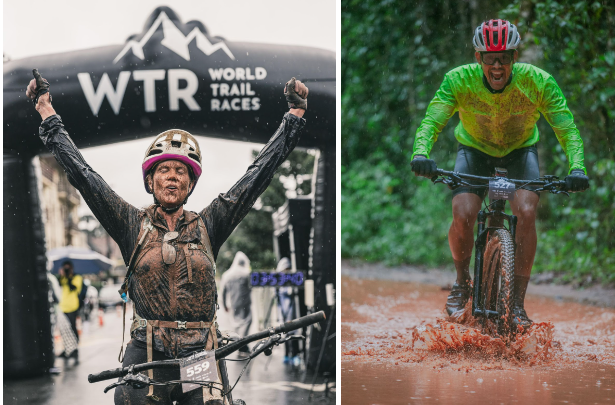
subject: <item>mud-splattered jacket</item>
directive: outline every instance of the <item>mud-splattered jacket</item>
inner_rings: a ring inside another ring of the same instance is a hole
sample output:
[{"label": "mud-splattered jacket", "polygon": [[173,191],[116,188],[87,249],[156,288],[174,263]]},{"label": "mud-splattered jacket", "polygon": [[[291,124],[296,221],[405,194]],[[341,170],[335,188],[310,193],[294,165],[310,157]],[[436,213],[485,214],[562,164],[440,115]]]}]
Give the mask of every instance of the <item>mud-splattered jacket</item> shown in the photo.
[{"label": "mud-splattered jacket", "polygon": [[539,137],[537,123],[541,112],[554,131],[556,136],[568,158],[570,171],[574,169],[585,170],[583,143],[563,93],[552,76],[546,72],[532,65],[523,63],[514,63],[511,83],[501,92],[491,93],[483,83],[484,74],[480,65],[475,63],[456,68],[447,73],[439,89],[427,109],[426,115],[416,133],[412,158],[417,154],[428,156],[441,131],[455,112],[459,112],[460,121],[455,130],[455,137],[460,144],[475,148],[491,156],[502,157],[517,149],[537,144]]},{"label": "mud-splattered jacket", "polygon": [[[125,263],[128,263],[137,242],[144,216],[148,216],[155,231],[150,232],[141,250],[129,288],[129,294],[134,303],[135,312],[144,319],[151,320],[197,322],[212,322],[215,313],[216,289],[214,274],[214,265],[203,249],[205,242],[199,228],[199,221],[203,224],[210,240],[214,262],[221,246],[249,211],[259,196],[269,185],[277,168],[288,156],[297,144],[301,128],[305,125],[305,119],[286,113],[280,126],[241,179],[227,192],[219,195],[210,205],[198,213],[185,211],[174,229],[180,234],[174,242],[177,247],[177,259],[173,265],[163,263],[161,249],[163,235],[169,231],[166,222],[153,206],[144,210],[136,208],[117,195],[85,161],[66,131],[59,115],[54,115],[43,121],[39,130],[40,138],[66,172],[70,183],[77,188],[97,219],[119,246]],[[169,357],[183,357],[193,351],[205,347],[209,329],[171,329],[160,327],[154,331],[154,349],[165,352]],[[146,328],[137,328],[132,333],[133,339],[146,343]],[[186,251],[191,265],[192,280],[189,281]]]}]

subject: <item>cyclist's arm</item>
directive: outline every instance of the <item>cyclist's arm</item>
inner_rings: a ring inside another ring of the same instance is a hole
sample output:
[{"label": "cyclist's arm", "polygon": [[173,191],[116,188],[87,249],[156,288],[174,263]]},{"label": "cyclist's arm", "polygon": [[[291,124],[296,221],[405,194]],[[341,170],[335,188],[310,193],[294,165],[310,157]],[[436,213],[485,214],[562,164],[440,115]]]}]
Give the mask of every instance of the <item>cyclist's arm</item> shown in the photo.
[{"label": "cyclist's arm", "polygon": [[586,169],[584,165],[584,149],[582,140],[579,131],[575,125],[573,116],[567,105],[566,100],[561,90],[553,77],[549,76],[544,89],[540,111],[553,129],[559,142],[563,149],[569,161],[569,173],[574,169],[578,169],[583,170],[586,174]]},{"label": "cyclist's arm", "polygon": [[305,124],[304,119],[290,113],[286,113],[281,124],[270,140],[261,151],[242,178],[227,192],[219,195],[209,206],[199,213],[205,222],[212,246],[215,259],[221,246],[236,227],[247,214],[258,198],[269,185],[277,169],[287,158],[298,142],[301,130]]},{"label": "cyclist's arm", "polygon": [[44,120],[39,129],[39,135],[44,144],[67,174],[68,180],[80,193],[96,218],[114,240],[118,243],[125,261],[126,261],[137,238],[140,226],[139,210],[125,201],[114,192],[101,177],[88,165],[68,134],[59,115],[51,115]]},{"label": "cyclist's arm", "polygon": [[447,123],[457,110],[457,103],[454,95],[447,74],[427,109],[426,115],[416,133],[413,149],[412,159],[417,155],[422,155],[429,158],[429,153],[437,139],[439,134]]}]

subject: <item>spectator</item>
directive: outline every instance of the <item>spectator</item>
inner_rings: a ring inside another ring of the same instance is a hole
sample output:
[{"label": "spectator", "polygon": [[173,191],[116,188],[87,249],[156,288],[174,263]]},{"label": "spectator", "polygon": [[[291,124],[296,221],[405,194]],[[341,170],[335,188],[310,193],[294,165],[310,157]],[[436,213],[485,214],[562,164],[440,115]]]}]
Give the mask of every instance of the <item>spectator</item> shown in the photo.
[{"label": "spectator", "polygon": [[[230,308],[233,312],[234,328],[240,337],[244,337],[248,334],[252,321],[251,304],[250,269],[250,262],[247,256],[242,252],[237,252],[230,268],[221,276],[223,309],[228,313]],[[247,345],[238,351],[241,353],[249,353],[249,349]]]},{"label": "spectator", "polygon": [[[65,314],[69,321],[77,342],[78,343],[79,337],[76,325],[77,317],[80,306],[80,294],[84,285],[82,276],[74,274],[73,262],[66,260],[68,261],[63,262],[59,272],[60,274],[60,284],[62,291],[59,306],[61,311]],[[65,351],[59,356],[67,358],[72,357],[78,362],[78,349],[69,354]]]},{"label": "spectator", "polygon": [[[287,322],[297,318],[296,312],[294,287],[280,287],[277,292],[278,296],[279,315],[281,319],[281,322]],[[284,364],[292,364],[295,366],[299,366],[301,361],[299,355],[299,345],[297,340],[285,342],[285,349]],[[287,257],[283,257],[279,262],[276,269],[276,272],[284,272],[292,269],[291,261]],[[297,331],[294,331],[288,334],[295,334]]]}]

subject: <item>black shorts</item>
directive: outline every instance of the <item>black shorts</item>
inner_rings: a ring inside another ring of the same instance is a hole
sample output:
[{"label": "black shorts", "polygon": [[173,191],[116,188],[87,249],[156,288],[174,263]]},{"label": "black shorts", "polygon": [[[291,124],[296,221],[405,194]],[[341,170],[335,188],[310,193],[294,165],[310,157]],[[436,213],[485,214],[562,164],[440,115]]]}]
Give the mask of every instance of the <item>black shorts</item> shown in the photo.
[{"label": "black shorts", "polygon": [[[532,180],[540,177],[538,156],[536,144],[531,146],[518,149],[501,158],[491,156],[474,148],[459,144],[454,171],[457,172],[486,177],[493,177],[495,172],[495,167],[501,167],[507,169],[508,173],[508,178],[523,180]],[[453,191],[453,197],[459,194],[466,193],[473,193],[484,199],[488,192],[488,187],[481,188],[459,187]],[[535,189],[539,187],[525,187],[528,189]]]}]

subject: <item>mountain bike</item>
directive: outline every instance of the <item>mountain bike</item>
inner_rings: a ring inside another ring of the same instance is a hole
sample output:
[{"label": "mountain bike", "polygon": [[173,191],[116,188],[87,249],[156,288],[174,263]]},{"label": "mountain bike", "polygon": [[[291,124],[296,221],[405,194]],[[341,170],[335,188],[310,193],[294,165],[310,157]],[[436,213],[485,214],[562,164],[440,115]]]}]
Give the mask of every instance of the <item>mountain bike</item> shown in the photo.
[{"label": "mountain bike", "polygon": [[506,201],[514,199],[515,190],[536,187],[535,192],[546,191],[555,194],[569,195],[565,188],[565,181],[560,181],[557,176],[546,175],[534,180],[516,180],[507,178],[507,169],[495,168],[495,177],[484,177],[437,169],[437,176],[431,179],[435,183],[443,183],[453,190],[461,186],[475,188],[489,188],[490,201],[478,214],[478,224],[475,243],[475,259],[472,301],[472,315],[482,323],[483,331],[487,326],[487,320],[494,322],[498,335],[514,338],[512,306],[514,285],[517,216],[505,214]]},{"label": "mountain bike", "polygon": [[[88,382],[93,383],[116,378],[121,379],[103,389],[106,394],[110,390],[122,385],[130,386],[134,389],[143,389],[151,385],[158,386],[167,386],[179,384],[191,384],[221,391],[224,404],[233,405],[246,405],[242,399],[232,400],[232,391],[242,376],[252,359],[263,353],[267,356],[271,355],[273,347],[291,340],[306,339],[301,335],[286,335],[286,333],[317,323],[326,319],[323,310],[315,313],[287,322],[277,327],[272,327],[240,339],[237,335],[223,332],[222,337],[218,339],[220,347],[214,351],[204,351],[196,353],[187,358],[156,361],[139,364],[133,364],[126,367],[107,370],[88,376]],[[234,385],[230,386],[224,358],[248,344],[260,340],[255,346],[248,357],[241,360],[246,360],[247,362]],[[180,369],[182,377],[186,376],[185,379],[166,381],[156,381],[141,373],[151,369]],[[214,369],[217,361],[219,361],[220,379],[222,383],[200,379],[200,376],[209,376],[205,371]]]}]

